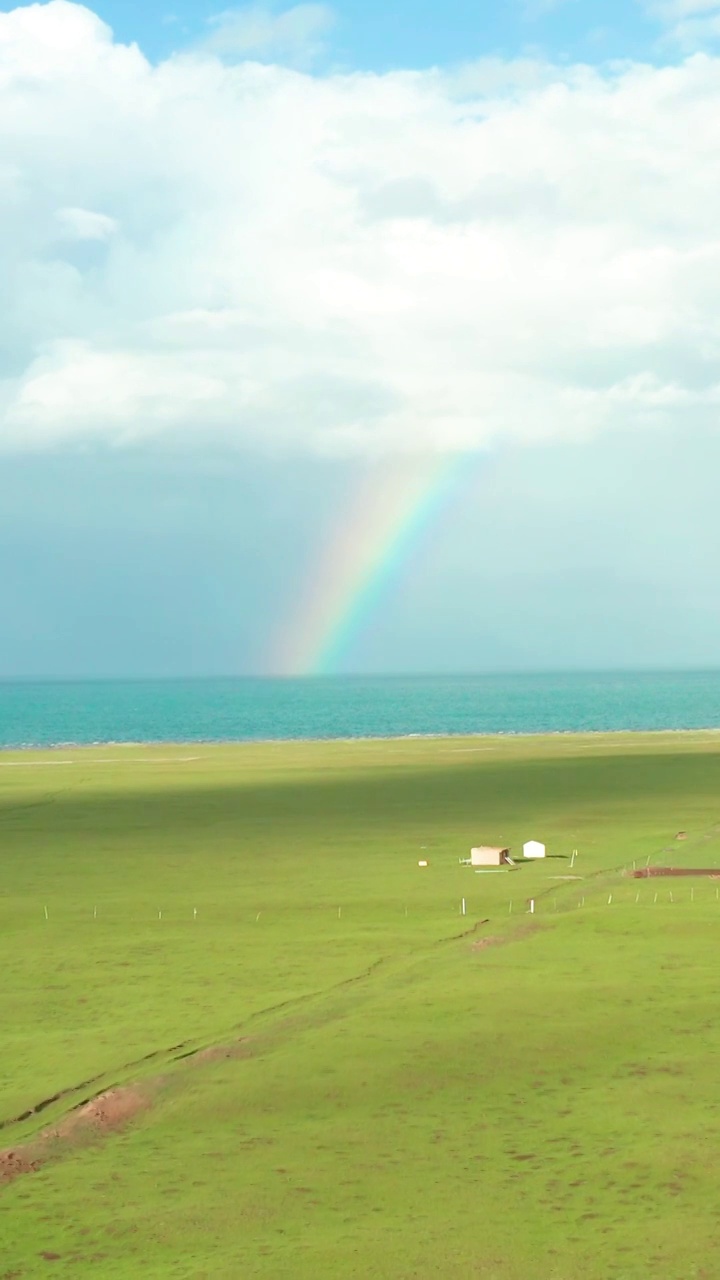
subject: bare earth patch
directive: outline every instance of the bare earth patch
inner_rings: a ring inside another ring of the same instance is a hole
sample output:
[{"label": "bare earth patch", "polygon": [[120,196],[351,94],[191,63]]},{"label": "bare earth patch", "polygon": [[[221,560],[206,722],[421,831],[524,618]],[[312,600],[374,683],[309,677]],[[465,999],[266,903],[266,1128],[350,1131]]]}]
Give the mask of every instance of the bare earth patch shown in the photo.
[{"label": "bare earth patch", "polygon": [[68,1138],[87,1128],[104,1131],[111,1131],[124,1126],[148,1106],[149,1102],[148,1096],[135,1086],[111,1089],[77,1108],[53,1130],[49,1130],[43,1137],[54,1138]]},{"label": "bare earth patch", "polygon": [[494,945],[500,945],[502,940],[496,937],[485,937],[487,938],[479,939],[472,943],[471,948],[473,952],[481,951]]},{"label": "bare earth patch", "polygon": [[633,878],[638,879],[664,877],[707,877],[715,879],[720,878],[720,868],[689,868],[655,867],[649,866],[631,873]]},{"label": "bare earth patch", "polygon": [[22,1175],[36,1171],[62,1146],[68,1145],[87,1134],[112,1132],[125,1126],[150,1105],[149,1093],[135,1086],[113,1088],[80,1105],[57,1125],[44,1131],[35,1138],[14,1148],[0,1151],[0,1184],[7,1183]]},{"label": "bare earth patch", "polygon": [[247,1036],[235,1042],[222,1045],[209,1046],[190,1055],[190,1061],[198,1065],[227,1060],[243,1059],[252,1057],[255,1051],[254,1042],[254,1037]]},{"label": "bare earth patch", "polygon": [[536,932],[539,927],[534,921],[529,920],[518,925],[508,934],[500,936],[488,936],[474,941],[469,949],[474,952],[479,952],[493,946],[502,946],[523,940]]},{"label": "bare earth patch", "polygon": [[34,1161],[28,1148],[0,1151],[0,1183],[7,1182],[23,1174],[32,1172],[39,1167],[39,1161]]}]

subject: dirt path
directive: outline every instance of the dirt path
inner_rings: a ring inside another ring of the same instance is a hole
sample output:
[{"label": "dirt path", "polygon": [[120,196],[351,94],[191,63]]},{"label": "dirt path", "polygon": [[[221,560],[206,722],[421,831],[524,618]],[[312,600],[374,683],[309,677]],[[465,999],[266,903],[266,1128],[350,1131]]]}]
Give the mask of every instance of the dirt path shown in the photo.
[{"label": "dirt path", "polygon": [[[241,1028],[236,1028],[214,1042],[186,1040],[168,1048],[156,1050],[117,1070],[115,1083],[109,1083],[107,1075],[94,1077],[49,1096],[17,1116],[0,1121],[0,1131],[6,1138],[55,1104],[69,1104],[70,1109],[56,1122],[32,1136],[20,1136],[15,1144],[0,1151],[0,1185],[39,1168],[50,1159],[92,1134],[106,1134],[129,1123],[150,1106],[165,1077],[161,1073],[161,1067],[173,1068],[179,1065],[206,1064],[225,1058],[246,1056],[263,1042],[268,1043],[274,1035],[296,1023],[296,1015],[312,1009],[312,1005],[367,981],[389,959],[381,957],[359,973],[327,988],[285,1001],[260,1011]],[[490,921],[484,918],[457,934],[436,941],[429,949],[472,938]],[[279,1028],[273,1025],[253,1035],[248,1034],[248,1027],[276,1014],[293,1014],[292,1021],[285,1019]],[[480,949],[500,941],[512,941],[514,936],[511,932],[506,938],[475,941],[472,948]],[[131,1078],[153,1064],[158,1073],[139,1081]],[[419,960],[422,956],[414,954],[404,959]],[[525,929],[518,932],[518,937],[525,936]],[[95,1085],[98,1091],[88,1096]]]}]

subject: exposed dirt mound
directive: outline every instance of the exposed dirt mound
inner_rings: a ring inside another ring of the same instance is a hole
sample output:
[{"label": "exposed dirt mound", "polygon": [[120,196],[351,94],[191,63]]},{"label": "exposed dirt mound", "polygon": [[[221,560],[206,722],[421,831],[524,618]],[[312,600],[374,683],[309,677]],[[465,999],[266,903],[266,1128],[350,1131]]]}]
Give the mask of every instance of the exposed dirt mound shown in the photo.
[{"label": "exposed dirt mound", "polygon": [[6,1182],[39,1169],[59,1147],[69,1145],[84,1134],[94,1131],[105,1133],[124,1127],[148,1106],[150,1101],[149,1094],[133,1086],[112,1089],[80,1105],[57,1125],[44,1131],[39,1135],[25,1144],[0,1152],[0,1183]]},{"label": "exposed dirt mound", "polygon": [[25,1148],[0,1151],[0,1183],[6,1182],[24,1174],[32,1172],[39,1167],[40,1161],[32,1159],[32,1154],[29,1148]]},{"label": "exposed dirt mound", "polygon": [[477,940],[472,943],[470,949],[474,952],[482,951],[490,947],[506,945],[522,940],[536,932],[539,926],[533,922],[528,921],[517,926],[510,932],[502,936],[488,936]]},{"label": "exposed dirt mound", "polygon": [[84,1128],[90,1128],[111,1131],[124,1126],[148,1106],[149,1099],[138,1087],[120,1087],[110,1090],[81,1105],[56,1129],[47,1136],[67,1137]]}]

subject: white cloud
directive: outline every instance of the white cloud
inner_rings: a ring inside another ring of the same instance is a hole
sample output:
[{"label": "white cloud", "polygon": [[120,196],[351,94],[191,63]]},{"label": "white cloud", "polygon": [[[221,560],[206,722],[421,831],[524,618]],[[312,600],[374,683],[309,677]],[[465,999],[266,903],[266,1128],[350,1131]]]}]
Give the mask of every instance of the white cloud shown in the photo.
[{"label": "white cloud", "polygon": [[104,214],[76,207],[67,207],[56,211],[56,218],[63,233],[67,238],[80,241],[85,240],[104,241],[109,239],[117,229],[117,223],[115,219]]},{"label": "white cloud", "polygon": [[672,68],[630,67],[602,73],[519,62],[477,64],[452,75],[435,72],[309,76],[283,67],[225,61],[198,51],[152,67],[137,48],[122,46],[89,10],[62,0],[0,14],[0,118],[13,124],[0,134],[0,272],[7,283],[0,312],[0,442],[5,449],[37,448],[85,439],[125,442],[152,436],[324,452],[480,447],[505,439],[581,438],[596,431],[713,423],[720,407],[720,188],[720,63],[702,54]]},{"label": "white cloud", "polygon": [[655,16],[667,22],[676,22],[702,14],[713,12],[720,8],[719,0],[651,0],[647,7],[649,12]]},{"label": "white cloud", "polygon": [[720,8],[716,12],[705,18],[689,19],[678,23],[668,31],[668,40],[672,42],[685,52],[690,52],[713,48],[720,38]]},{"label": "white cloud", "polygon": [[666,28],[664,40],[670,44],[674,44],[686,52],[712,47],[720,37],[720,0],[651,0],[646,9],[651,17],[658,19]]},{"label": "white cloud", "polygon": [[327,5],[316,3],[302,3],[277,14],[259,5],[225,11],[210,20],[211,32],[203,43],[207,50],[223,58],[234,59],[258,55],[262,57],[303,64],[309,62],[322,51],[327,34],[335,22],[334,13]]}]

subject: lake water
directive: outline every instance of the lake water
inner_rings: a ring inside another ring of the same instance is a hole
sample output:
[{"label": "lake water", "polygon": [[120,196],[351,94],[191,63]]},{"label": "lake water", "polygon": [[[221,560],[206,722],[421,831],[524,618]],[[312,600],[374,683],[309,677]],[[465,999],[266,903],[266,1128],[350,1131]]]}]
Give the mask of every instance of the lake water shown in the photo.
[{"label": "lake water", "polygon": [[720,672],[685,672],[401,677],[337,677],[294,679],[141,680],[70,682],[0,682],[0,746],[10,747],[113,742],[245,740],[374,737],[408,735],[562,732],[720,728]]}]

